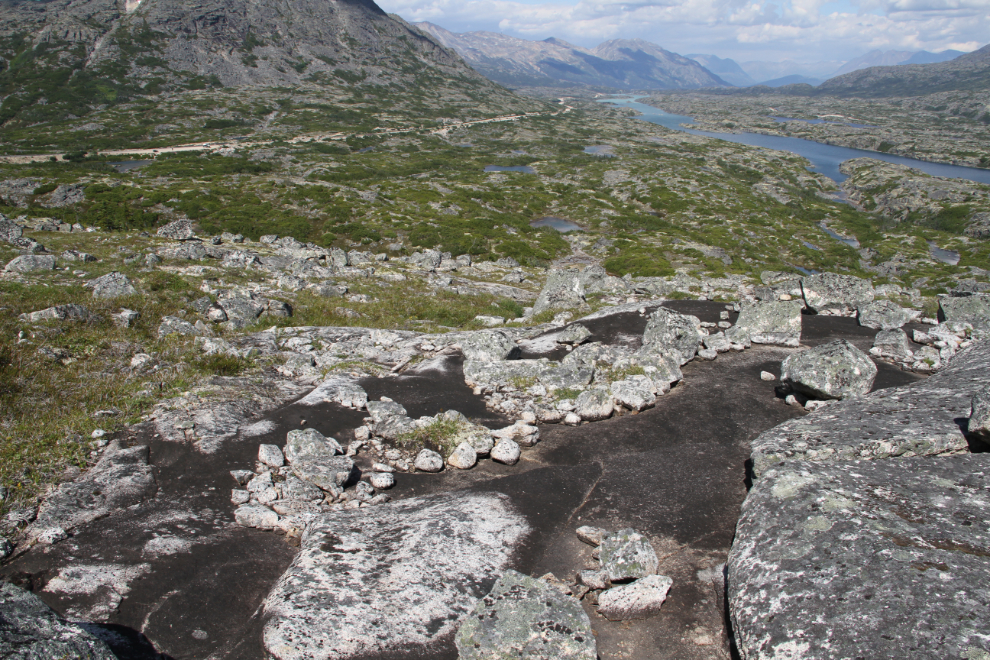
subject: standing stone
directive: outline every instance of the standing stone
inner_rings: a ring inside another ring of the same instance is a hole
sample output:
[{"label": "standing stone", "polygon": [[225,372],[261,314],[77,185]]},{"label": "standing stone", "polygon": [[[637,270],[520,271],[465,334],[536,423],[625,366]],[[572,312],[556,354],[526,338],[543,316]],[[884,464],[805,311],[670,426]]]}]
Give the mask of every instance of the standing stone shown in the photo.
[{"label": "standing stone", "polygon": [[650,347],[656,352],[677,356],[679,365],[685,364],[695,356],[702,342],[701,323],[697,317],[677,313],[664,307],[660,307],[650,315],[643,336],[643,348]]},{"label": "standing stone", "polygon": [[137,294],[137,291],[126,276],[118,272],[114,271],[88,282],[86,286],[92,288],[94,298],[110,298]]},{"label": "standing stone", "polygon": [[598,613],[612,621],[616,621],[645,618],[651,615],[659,613],[661,606],[665,600],[673,581],[670,577],[658,575],[648,575],[629,584],[616,586],[600,594],[598,601]]},{"label": "standing stone", "polygon": [[742,303],[740,313],[735,325],[725,331],[725,337],[729,342],[742,345],[759,344],[781,345],[795,347],[799,346],[802,328],[801,303],[796,301],[768,301],[766,302]]},{"label": "standing stone", "polygon": [[5,268],[5,272],[25,273],[36,271],[49,271],[54,270],[56,263],[56,258],[51,255],[21,255],[16,257],[6,264]]},{"label": "standing stone", "polygon": [[105,642],[91,634],[80,625],[66,621],[35,595],[6,582],[0,582],[0,657],[12,660],[47,660],[63,658],[94,660],[117,660]]},{"label": "standing stone", "polygon": [[891,330],[903,327],[910,319],[908,312],[892,301],[886,300],[876,300],[860,308],[858,314],[859,325],[873,329],[882,330]]},{"label": "standing stone", "polygon": [[158,229],[157,234],[160,237],[176,240],[185,240],[193,238],[194,234],[191,222],[186,219],[178,219],[167,224]]},{"label": "standing stone", "polygon": [[602,569],[606,571],[612,581],[643,577],[655,574],[659,564],[659,560],[652,546],[647,538],[630,527],[616,532],[608,532],[603,534],[600,546],[600,559]]},{"label": "standing stone", "polygon": [[789,356],[782,362],[781,381],[791,385],[797,390],[810,396],[823,399],[841,399],[865,394],[870,391],[877,373],[877,367],[869,357],[846,340],[836,340]]},{"label": "standing stone", "polygon": [[442,640],[448,640],[493,582],[504,572],[531,530],[508,496],[496,493],[455,492],[408,499],[386,505],[323,514],[308,525],[302,537],[300,552],[265,600],[263,642],[267,656],[275,660],[403,657],[407,654],[427,658]]},{"label": "standing stone", "polygon": [[987,386],[975,393],[972,399],[972,408],[967,427],[968,433],[990,443],[990,386]]},{"label": "standing stone", "polygon": [[489,594],[482,599],[460,627],[455,638],[460,660],[503,660],[524,659],[597,660],[597,647],[589,618],[577,600],[562,593],[559,589],[545,581],[510,570],[497,581]]}]

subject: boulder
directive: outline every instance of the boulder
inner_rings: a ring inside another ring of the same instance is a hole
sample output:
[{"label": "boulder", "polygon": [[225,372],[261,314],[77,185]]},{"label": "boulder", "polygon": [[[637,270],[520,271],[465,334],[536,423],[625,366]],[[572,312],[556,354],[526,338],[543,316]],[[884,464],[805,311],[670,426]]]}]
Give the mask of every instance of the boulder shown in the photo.
[{"label": "boulder", "polygon": [[891,330],[900,328],[911,320],[909,312],[890,300],[876,300],[860,308],[858,312],[859,325],[873,329],[882,330]]},{"label": "boulder", "polygon": [[459,341],[465,360],[497,361],[506,360],[516,348],[515,342],[504,333],[496,331],[477,331],[466,335]]},{"label": "boulder", "polygon": [[306,462],[324,461],[344,452],[339,443],[332,437],[326,437],[313,427],[306,429],[295,429],[288,432],[284,452],[285,459],[291,464]]},{"label": "boulder", "polygon": [[666,598],[673,581],[670,577],[659,575],[648,575],[629,584],[614,586],[600,594],[598,600],[598,613],[612,621],[618,621],[644,618],[659,613],[661,607]]},{"label": "boulder", "polygon": [[990,293],[978,293],[972,295],[960,297],[944,297],[939,299],[939,309],[938,316],[940,321],[946,323],[970,323],[976,333],[990,333]]},{"label": "boulder", "polygon": [[158,330],[158,337],[163,338],[171,334],[177,334],[191,336],[197,336],[201,334],[199,330],[192,324],[180,318],[172,316],[164,316]]},{"label": "boulder", "polygon": [[447,640],[505,569],[530,532],[529,525],[504,494],[453,492],[402,500],[389,505],[337,511],[315,517],[302,534],[300,552],[267,597],[263,607],[263,643],[268,657],[278,660],[317,658],[328,660],[361,657],[397,657],[418,648],[424,658],[442,640]]},{"label": "boulder", "polygon": [[255,322],[266,308],[265,304],[255,300],[247,295],[236,294],[221,299],[217,303],[222,309],[229,323],[236,328],[242,328]]},{"label": "boulder", "polygon": [[571,309],[585,306],[585,290],[578,273],[572,270],[553,269],[549,273],[545,284],[534,303],[533,310],[534,315],[556,309]]},{"label": "boulder", "polygon": [[267,444],[262,444],[259,446],[258,459],[264,465],[274,468],[281,467],[286,463],[281,449],[277,445]]},{"label": "boulder", "polygon": [[249,527],[261,529],[274,529],[279,521],[279,516],[276,512],[269,508],[260,504],[245,504],[238,507],[234,513],[235,522],[244,527]]},{"label": "boulder", "polygon": [[649,540],[643,535],[630,527],[616,532],[607,532],[603,534],[599,549],[599,556],[602,570],[606,571],[611,581],[617,581],[632,578],[639,578],[655,574],[659,564],[659,560]]},{"label": "boulder", "polygon": [[556,343],[576,346],[586,341],[593,334],[582,324],[574,323],[555,333],[548,336]]},{"label": "boulder", "polygon": [[400,404],[390,401],[367,401],[366,406],[369,414],[374,422],[380,422],[391,417],[405,417],[408,411]]},{"label": "boulder", "polygon": [[54,270],[56,263],[56,258],[52,255],[21,255],[16,257],[7,263],[4,270],[9,273],[26,273],[38,271],[49,271]]},{"label": "boulder", "polygon": [[32,322],[38,322],[46,320],[72,320],[85,321],[90,319],[93,315],[88,309],[80,305],[72,304],[54,306],[46,309],[20,315],[20,320]]},{"label": "boulder", "polygon": [[986,442],[990,442],[990,385],[981,389],[974,394],[972,399],[971,410],[967,424],[967,432],[972,435]]},{"label": "boulder", "polygon": [[635,411],[641,411],[653,405],[656,400],[656,389],[653,383],[647,376],[639,375],[632,375],[620,381],[613,382],[610,387],[612,397],[615,403]]},{"label": "boulder", "polygon": [[23,228],[19,225],[9,220],[7,217],[0,214],[0,240],[10,243],[22,237],[23,233]]},{"label": "boulder", "polygon": [[728,562],[728,600],[736,642],[742,658],[983,658],[990,655],[990,610],[984,606],[990,593],[990,571],[986,570],[990,531],[984,523],[990,500],[986,477],[990,472],[990,454],[974,454],[963,456],[821,463],[789,463],[769,469],[754,485],[743,505]]},{"label": "boulder", "polygon": [[781,364],[781,380],[798,391],[813,397],[823,399],[840,399],[866,394],[871,388],[877,373],[877,367],[869,357],[846,340],[837,340],[788,356]]},{"label": "boulder", "polygon": [[509,570],[497,581],[488,595],[481,599],[460,627],[455,638],[460,660],[530,659],[597,660],[597,648],[589,617],[577,600],[564,594],[553,584]]},{"label": "boulder", "polygon": [[447,459],[447,463],[453,467],[460,469],[469,469],[475,466],[477,462],[477,453],[471,444],[466,442],[461,442],[454,450]]},{"label": "boulder", "polygon": [[878,390],[864,396],[840,401],[803,417],[787,421],[763,433],[752,441],[753,472],[757,478],[773,465],[786,461],[828,461],[883,458],[914,455],[929,456],[969,452],[969,444],[958,422],[970,416],[972,396],[986,384],[986,374],[990,372],[990,342],[979,342],[955,355],[948,366],[926,379],[903,387]]},{"label": "boulder", "polygon": [[292,472],[300,479],[310,483],[325,491],[333,492],[342,487],[350,481],[354,472],[354,463],[351,458],[344,456],[336,456],[329,458],[325,458],[317,462],[299,462],[291,464]]},{"label": "boulder", "polygon": [[618,277],[608,275],[605,269],[599,265],[591,265],[584,268],[578,275],[578,280],[584,288],[586,294],[603,293],[616,295],[617,294],[627,294],[630,290],[629,285],[622,279]]},{"label": "boulder", "polygon": [[574,412],[585,421],[596,421],[606,419],[611,416],[614,408],[612,395],[608,388],[601,386],[593,386],[579,394],[575,400],[575,407]]},{"label": "boulder", "polygon": [[117,660],[105,642],[95,636],[86,629],[86,624],[71,623],[60,616],[34,594],[6,582],[0,582],[0,657],[16,660],[48,660],[58,658],[84,658],[88,660]]},{"label": "boulder", "polygon": [[434,473],[439,472],[443,470],[444,462],[442,457],[437,452],[423,448],[417,455],[414,462],[414,467],[418,470],[423,472]]},{"label": "boulder", "polygon": [[802,328],[801,303],[797,301],[769,301],[767,302],[741,302],[741,310],[734,326],[725,331],[725,339],[732,343],[745,345],[756,344],[782,345],[795,347],[799,346]]},{"label": "boulder", "polygon": [[660,307],[649,316],[646,328],[643,335],[643,349],[649,348],[655,352],[676,357],[679,365],[685,364],[695,356],[702,342],[701,323],[697,317],[677,313],[667,308]]},{"label": "boulder", "polygon": [[904,331],[898,327],[897,329],[882,330],[875,336],[873,346],[869,352],[879,357],[901,362],[908,361],[913,358],[913,350],[912,345]]},{"label": "boulder", "polygon": [[175,240],[187,240],[194,237],[194,233],[192,227],[192,223],[187,219],[177,219],[159,228],[157,232],[157,236]]},{"label": "boulder", "polygon": [[114,271],[107,274],[87,282],[86,286],[92,288],[94,298],[110,298],[137,294],[137,291],[128,278],[121,273]]},{"label": "boulder", "polygon": [[852,316],[861,307],[874,300],[874,288],[870,281],[851,276],[831,273],[822,273],[801,278],[801,287],[806,305],[818,313],[825,315]]},{"label": "boulder", "polygon": [[512,465],[516,464],[520,458],[521,452],[519,445],[514,441],[510,439],[500,439],[491,450],[490,455],[492,460],[503,464]]}]

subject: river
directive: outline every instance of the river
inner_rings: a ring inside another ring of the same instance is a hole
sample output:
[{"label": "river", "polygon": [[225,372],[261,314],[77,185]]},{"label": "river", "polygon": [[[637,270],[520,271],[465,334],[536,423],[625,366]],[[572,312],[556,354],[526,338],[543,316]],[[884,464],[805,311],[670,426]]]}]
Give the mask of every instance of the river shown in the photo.
[{"label": "river", "polygon": [[628,97],[602,99],[602,102],[633,109],[641,113],[638,118],[671,129],[702,136],[716,138],[735,143],[789,152],[802,156],[811,162],[810,170],[823,174],[838,183],[848,178],[839,171],[839,165],[846,160],[865,157],[910,167],[938,177],[962,179],[990,185],[990,170],[930,162],[877,152],[823,144],[798,138],[746,133],[735,134],[700,131],[682,125],[694,123],[694,118],[671,114]]}]

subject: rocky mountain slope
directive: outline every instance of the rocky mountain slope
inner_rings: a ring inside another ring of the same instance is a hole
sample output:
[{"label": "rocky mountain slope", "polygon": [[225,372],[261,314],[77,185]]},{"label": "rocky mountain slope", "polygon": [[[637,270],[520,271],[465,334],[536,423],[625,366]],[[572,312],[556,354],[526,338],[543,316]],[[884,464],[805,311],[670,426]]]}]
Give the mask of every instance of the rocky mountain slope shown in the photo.
[{"label": "rocky mountain slope", "polygon": [[737,62],[730,58],[721,58],[714,55],[704,54],[689,54],[688,57],[698,62],[707,69],[725,81],[732,85],[741,86],[747,86],[755,84],[755,80],[743,70]]},{"label": "rocky mountain slope", "polygon": [[454,33],[434,24],[423,22],[415,25],[444,45],[455,50],[480,72],[499,83],[516,86],[588,85],[624,89],[684,89],[727,86],[726,82],[693,60],[665,50],[655,44],[642,40],[611,40],[589,50],[553,38],[542,41],[531,41],[489,32]]},{"label": "rocky mountain slope", "polygon": [[818,87],[819,93],[831,95],[871,97],[914,96],[952,90],[985,90],[990,88],[990,44],[976,51],[947,62],[881,67],[872,67],[833,78]]},{"label": "rocky mountain slope", "polygon": [[468,67],[452,52],[396,17],[385,14],[372,0],[323,3],[300,0],[233,3],[221,0],[193,4],[182,0],[127,1],[105,0],[55,0],[51,2],[10,2],[0,6],[0,95],[6,97],[0,107],[0,123],[5,128],[69,119],[137,98],[168,92],[240,85],[287,86],[306,84],[345,87],[359,85],[405,90],[437,88],[451,82],[463,93],[496,91],[496,87]]}]

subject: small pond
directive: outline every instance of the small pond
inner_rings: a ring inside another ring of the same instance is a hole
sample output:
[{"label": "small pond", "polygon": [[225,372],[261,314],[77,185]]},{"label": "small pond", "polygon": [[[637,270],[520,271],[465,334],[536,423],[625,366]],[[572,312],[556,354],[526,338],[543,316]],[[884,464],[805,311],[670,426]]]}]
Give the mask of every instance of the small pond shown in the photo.
[{"label": "small pond", "polygon": [[125,160],[127,161],[110,162],[109,164],[115,168],[120,173],[125,173],[147,165],[154,162],[153,160]]},{"label": "small pond", "polygon": [[610,158],[615,157],[614,148],[610,145],[592,145],[584,148],[584,153],[597,156]]},{"label": "small pond", "polygon": [[939,247],[932,241],[928,241],[931,256],[936,259],[944,263],[951,265],[958,265],[960,258],[959,252],[945,249]]},{"label": "small pond", "polygon": [[581,227],[573,222],[565,219],[551,216],[547,216],[536,220],[529,224],[533,227],[550,227],[560,232],[578,231],[582,231]]},{"label": "small pond", "polygon": [[828,235],[834,239],[844,243],[854,248],[859,248],[861,243],[854,237],[846,237],[832,230],[826,225],[824,223],[820,223],[821,229]]},{"label": "small pond", "polygon": [[823,249],[811,243],[806,241],[802,241],[802,242],[807,248],[818,251],[822,251],[820,250]]},{"label": "small pond", "polygon": [[489,165],[484,168],[484,172],[518,172],[531,174],[535,174],[536,172],[531,166],[503,166]]}]

